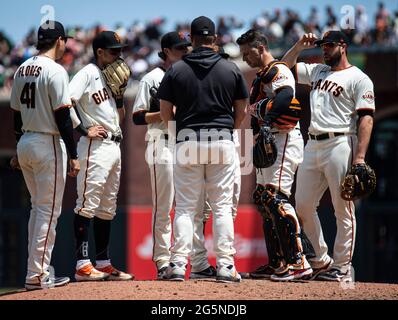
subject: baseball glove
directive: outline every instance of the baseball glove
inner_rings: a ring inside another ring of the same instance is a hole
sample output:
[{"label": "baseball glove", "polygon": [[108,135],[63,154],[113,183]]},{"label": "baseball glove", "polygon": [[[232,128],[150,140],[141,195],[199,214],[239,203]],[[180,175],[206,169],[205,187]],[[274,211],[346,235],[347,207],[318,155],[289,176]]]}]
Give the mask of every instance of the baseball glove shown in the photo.
[{"label": "baseball glove", "polygon": [[150,95],[150,105],[149,112],[159,112],[160,110],[160,102],[157,96],[158,91],[156,87],[152,86],[149,91]]},{"label": "baseball glove", "polygon": [[365,163],[361,163],[353,165],[347,173],[341,185],[341,197],[347,201],[351,201],[359,199],[365,197],[369,195],[375,190],[376,186],[376,176],[374,170],[370,166]]},{"label": "baseball glove", "polygon": [[122,58],[119,58],[112,63],[108,65],[102,70],[102,74],[103,74],[107,84],[115,98],[118,99],[122,98],[127,86],[128,80],[131,74],[131,71],[129,67]]},{"label": "baseball glove", "polygon": [[267,168],[271,166],[275,163],[277,156],[277,149],[274,137],[270,130],[270,127],[264,126],[260,128],[260,130],[253,147],[253,163],[256,168]]}]

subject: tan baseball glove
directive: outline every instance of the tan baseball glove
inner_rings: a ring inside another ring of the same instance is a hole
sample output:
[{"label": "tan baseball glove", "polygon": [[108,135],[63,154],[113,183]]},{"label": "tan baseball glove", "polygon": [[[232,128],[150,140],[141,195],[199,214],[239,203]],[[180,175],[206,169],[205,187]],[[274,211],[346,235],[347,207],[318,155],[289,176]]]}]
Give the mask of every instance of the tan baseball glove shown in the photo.
[{"label": "tan baseball glove", "polygon": [[108,65],[102,70],[102,74],[103,74],[107,84],[111,91],[115,99],[122,99],[127,86],[128,80],[131,74],[131,71],[129,67],[126,63],[122,58],[118,58],[117,60],[112,63]]}]

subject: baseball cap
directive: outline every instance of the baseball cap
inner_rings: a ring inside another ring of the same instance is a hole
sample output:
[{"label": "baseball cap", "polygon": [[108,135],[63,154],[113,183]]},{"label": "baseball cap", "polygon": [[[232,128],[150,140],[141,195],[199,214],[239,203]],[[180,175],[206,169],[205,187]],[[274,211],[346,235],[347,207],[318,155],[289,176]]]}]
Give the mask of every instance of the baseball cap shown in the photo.
[{"label": "baseball cap", "polygon": [[318,46],[319,46],[324,43],[346,43],[347,45],[349,44],[349,40],[348,38],[343,32],[339,31],[331,30],[333,31],[328,31],[324,34],[322,39],[314,41],[314,44]]},{"label": "baseball cap", "polygon": [[45,22],[39,27],[38,32],[38,40],[51,39],[56,39],[60,37],[67,38],[73,38],[71,37],[66,35],[65,30],[63,26],[60,22],[56,21],[48,20]]},{"label": "baseball cap", "polygon": [[102,31],[97,34],[93,40],[93,44],[92,45],[95,53],[98,48],[107,49],[114,49],[126,47],[127,45],[122,43],[121,40],[120,36],[115,32],[111,31]]},{"label": "baseball cap", "polygon": [[191,24],[191,34],[193,35],[197,35],[214,36],[215,34],[215,25],[213,21],[207,17],[203,16],[201,16],[194,19]]},{"label": "baseball cap", "polygon": [[185,38],[183,33],[174,31],[172,32],[167,33],[161,37],[161,46],[162,50],[165,48],[173,48],[177,47],[190,46],[191,44],[192,43]]}]

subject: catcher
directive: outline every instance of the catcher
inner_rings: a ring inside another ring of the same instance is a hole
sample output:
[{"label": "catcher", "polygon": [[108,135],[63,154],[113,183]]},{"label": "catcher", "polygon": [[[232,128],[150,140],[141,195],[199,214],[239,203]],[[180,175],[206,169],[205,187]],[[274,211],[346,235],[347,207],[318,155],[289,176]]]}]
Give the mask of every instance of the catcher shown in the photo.
[{"label": "catcher", "polygon": [[249,275],[254,278],[269,278],[276,281],[287,281],[307,277],[312,274],[312,270],[303,251],[303,244],[299,222],[294,208],[289,202],[295,171],[303,159],[303,141],[300,131],[298,122],[300,118],[300,104],[295,98],[295,87],[294,78],[290,70],[285,64],[274,59],[269,50],[267,38],[257,30],[249,30],[238,38],[237,42],[245,62],[253,68],[259,68],[256,77],[253,82],[251,90],[249,111],[252,115],[251,122],[253,134],[257,136],[255,145],[253,149],[253,162],[257,169],[257,185],[252,197],[263,218],[263,228],[269,260],[268,264],[260,267]]},{"label": "catcher", "polygon": [[[111,222],[116,212],[116,203],[120,180],[121,164],[121,157],[120,144],[122,140],[122,132],[120,126],[125,114],[123,102],[123,96],[131,73],[129,68],[120,57],[122,48],[125,46],[117,34],[111,31],[105,31],[100,33],[93,39],[93,47],[95,62],[86,66],[75,75],[70,83],[70,95],[85,129],[99,124],[106,130],[103,139],[91,139],[84,135],[79,139],[78,148],[81,171],[77,178],[77,188],[78,198],[76,204],[74,226],[76,245],[76,256],[77,260],[75,277],[77,281],[92,281],[105,279],[114,280],[132,280],[134,276],[118,270],[112,265],[109,254],[109,242],[111,227]],[[90,223],[93,219],[96,253],[96,264],[95,269],[90,260],[88,244]]]}]

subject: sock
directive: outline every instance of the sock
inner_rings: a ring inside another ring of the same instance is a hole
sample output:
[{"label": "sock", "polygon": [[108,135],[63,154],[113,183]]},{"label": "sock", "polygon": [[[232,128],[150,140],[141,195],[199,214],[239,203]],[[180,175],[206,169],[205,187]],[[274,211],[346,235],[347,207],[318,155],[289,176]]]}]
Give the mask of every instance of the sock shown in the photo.
[{"label": "sock", "polygon": [[95,217],[94,220],[94,233],[96,248],[96,260],[109,260],[109,252],[108,254],[109,246],[110,235],[111,225],[111,220],[105,220]]},{"label": "sock", "polygon": [[81,216],[76,214],[75,216],[74,223],[74,228],[76,243],[76,256],[77,260],[88,260],[89,258],[88,248],[89,230],[91,219],[86,217]]}]

